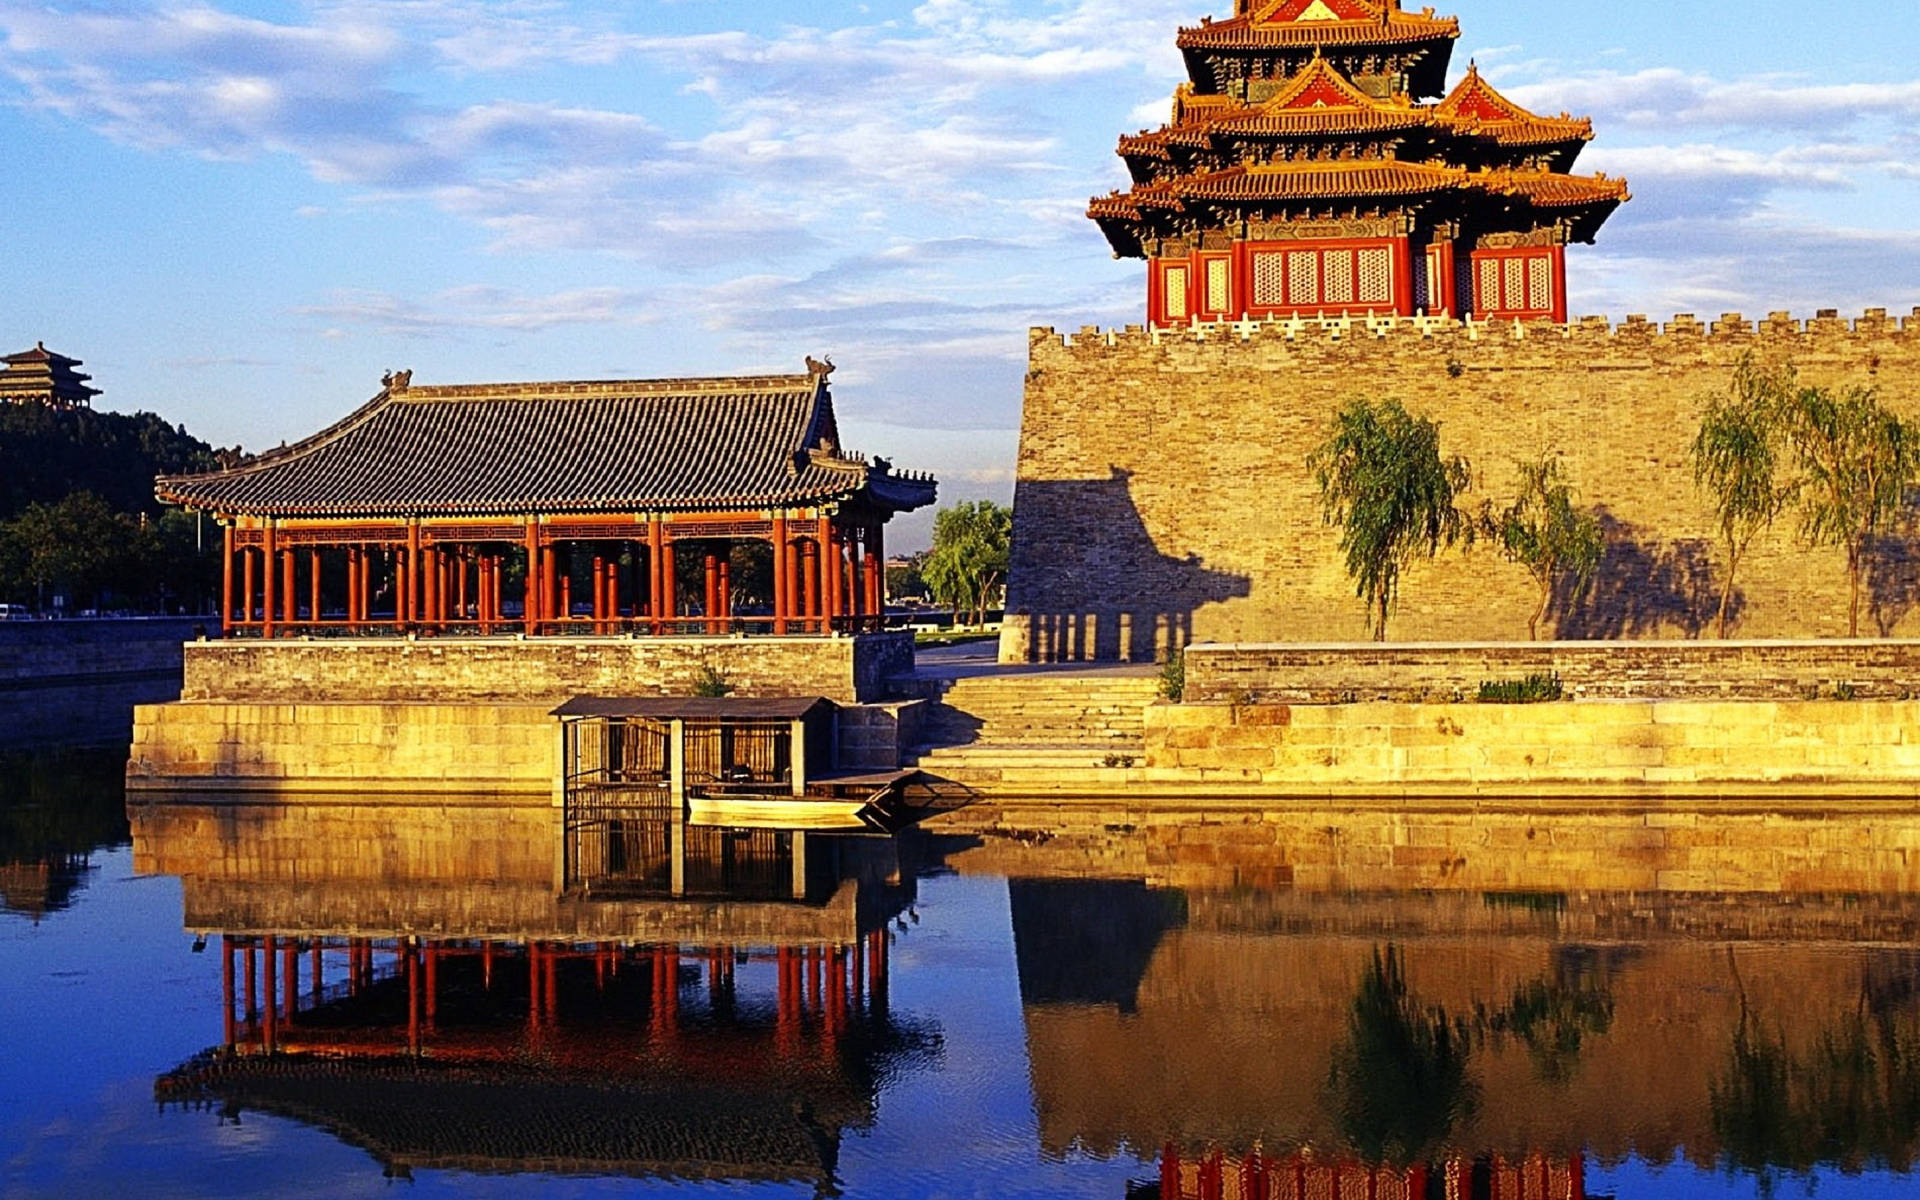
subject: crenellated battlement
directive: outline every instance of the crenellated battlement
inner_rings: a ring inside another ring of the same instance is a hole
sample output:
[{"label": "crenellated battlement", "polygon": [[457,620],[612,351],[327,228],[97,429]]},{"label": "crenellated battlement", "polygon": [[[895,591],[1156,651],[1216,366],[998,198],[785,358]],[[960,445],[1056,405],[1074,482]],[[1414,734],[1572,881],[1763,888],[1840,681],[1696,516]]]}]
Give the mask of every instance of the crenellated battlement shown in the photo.
[{"label": "crenellated battlement", "polygon": [[[1603,511],[1610,557],[1592,588],[1551,610],[1553,632],[1564,638],[1693,638],[1712,628],[1723,568],[1710,506],[1694,487],[1690,451],[1703,408],[1749,356],[1819,387],[1875,386],[1893,409],[1920,421],[1920,308],[1901,318],[1872,308],[1860,315],[1676,316],[1667,322],[1589,317],[1566,323],[1379,317],[1193,323],[1176,329],[1032,330],[1024,405],[1004,654],[1012,658],[1151,658],[1184,641],[1312,641],[1365,636],[1363,620],[1307,464],[1336,410],[1355,398],[1396,399],[1442,425],[1445,447],[1475,465],[1473,505],[1504,502],[1516,462],[1556,456],[1582,502]],[[1523,638],[1539,598],[1524,570],[1479,551],[1420,564],[1389,629],[1395,637],[1446,640]],[[1844,554],[1798,546],[1784,521],[1741,561],[1735,631],[1753,638],[1831,636],[1848,630]],[[1920,636],[1920,529],[1887,543],[1864,603],[1874,633]]]},{"label": "crenellated battlement", "polygon": [[1905,316],[1892,316],[1886,308],[1868,308],[1858,317],[1842,318],[1836,310],[1822,310],[1804,320],[1788,312],[1773,312],[1757,322],[1736,311],[1705,321],[1690,313],[1677,314],[1664,323],[1636,314],[1616,323],[1603,316],[1585,316],[1566,322],[1462,319],[1446,316],[1355,315],[1335,318],[1300,317],[1267,320],[1199,321],[1171,328],[1130,325],[1118,329],[1087,325],[1071,335],[1046,326],[1029,329],[1030,347],[1051,343],[1067,348],[1130,347],[1217,343],[1403,342],[1413,340],[1455,343],[1508,342],[1648,345],[1668,341],[1689,345],[1704,340],[1735,343],[1844,339],[1920,341],[1920,305]]}]

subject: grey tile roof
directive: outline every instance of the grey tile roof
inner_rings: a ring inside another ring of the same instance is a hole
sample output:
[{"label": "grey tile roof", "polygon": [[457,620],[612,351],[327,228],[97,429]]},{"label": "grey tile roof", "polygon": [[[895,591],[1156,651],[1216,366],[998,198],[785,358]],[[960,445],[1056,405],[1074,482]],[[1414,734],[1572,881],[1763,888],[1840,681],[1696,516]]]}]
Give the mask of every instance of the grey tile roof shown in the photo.
[{"label": "grey tile roof", "polygon": [[934,482],[837,452],[837,425],[823,373],[801,375],[601,382],[410,386],[405,376],[341,422],[303,441],[217,473],[159,478],[155,490],[162,500],[226,513],[294,516],[388,516],[750,509],[827,502],[865,492],[883,508],[908,509],[933,501]]}]

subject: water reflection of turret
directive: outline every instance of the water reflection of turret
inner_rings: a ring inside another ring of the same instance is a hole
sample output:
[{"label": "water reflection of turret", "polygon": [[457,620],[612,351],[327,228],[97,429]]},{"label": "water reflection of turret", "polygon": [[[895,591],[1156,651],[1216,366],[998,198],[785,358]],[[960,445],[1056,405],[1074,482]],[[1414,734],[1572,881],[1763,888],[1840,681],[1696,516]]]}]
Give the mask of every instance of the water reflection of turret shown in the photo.
[{"label": "water reflection of turret", "polygon": [[[802,1182],[830,1194],[842,1134],[874,1124],[882,1082],[939,1054],[934,1025],[896,1012],[890,1001],[890,943],[913,896],[917,847],[891,839],[716,830],[631,829],[630,847],[661,846],[664,871],[636,870],[618,886],[556,894],[533,880],[355,879],[341,875],[304,881],[280,852],[257,854],[258,840],[184,878],[188,924],[222,955],[222,1043],[156,1081],[163,1103],[209,1106],[232,1118],[262,1111],[318,1125],[369,1151],[395,1174],[430,1166],[492,1171],[565,1171]],[[135,825],[150,859],[172,858],[168,829],[195,843],[233,813],[186,815]],[[348,824],[411,822],[410,816],[368,812],[335,816]],[[273,923],[302,908],[327,921]]]},{"label": "water reflection of turret", "polygon": [[1216,1176],[1230,1200],[1249,1161],[1283,1162],[1326,1184],[1346,1172],[1413,1195],[1482,1198],[1584,1194],[1586,1162],[1634,1156],[1756,1173],[1802,1172],[1818,1164],[1908,1171],[1920,1135],[1920,958],[1899,946],[1920,908],[1914,897],[1460,894],[1304,894],[1278,890],[1207,892],[1157,888],[1129,879],[1016,879],[1010,891],[1038,1132],[1045,1153],[1125,1156],[1172,1167],[1142,1195],[1209,1196]]}]

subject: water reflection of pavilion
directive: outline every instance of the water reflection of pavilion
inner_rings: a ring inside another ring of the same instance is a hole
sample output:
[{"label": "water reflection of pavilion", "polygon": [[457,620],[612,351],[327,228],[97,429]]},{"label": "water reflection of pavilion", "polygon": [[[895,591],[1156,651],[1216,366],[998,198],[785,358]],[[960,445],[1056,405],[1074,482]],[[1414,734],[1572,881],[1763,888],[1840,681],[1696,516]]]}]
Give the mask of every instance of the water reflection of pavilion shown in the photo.
[{"label": "water reflection of pavilion", "polygon": [[[366,1150],[396,1174],[427,1167],[799,1182],[831,1194],[841,1136],[875,1123],[880,1080],[938,1054],[938,1034],[929,1023],[896,1013],[889,1000],[890,938],[913,896],[914,846],[888,839],[682,829],[678,865],[652,887],[639,875],[613,900],[561,894],[533,879],[372,878],[316,848],[308,863],[322,878],[302,879],[300,852],[219,829],[241,815],[221,804],[136,813],[136,849],[149,864],[206,851],[209,836],[230,846],[183,876],[188,924],[219,948],[224,1002],[221,1043],[155,1082],[162,1103],[270,1113],[319,1126]],[[327,819],[354,828],[407,825],[409,815],[336,807]]]}]

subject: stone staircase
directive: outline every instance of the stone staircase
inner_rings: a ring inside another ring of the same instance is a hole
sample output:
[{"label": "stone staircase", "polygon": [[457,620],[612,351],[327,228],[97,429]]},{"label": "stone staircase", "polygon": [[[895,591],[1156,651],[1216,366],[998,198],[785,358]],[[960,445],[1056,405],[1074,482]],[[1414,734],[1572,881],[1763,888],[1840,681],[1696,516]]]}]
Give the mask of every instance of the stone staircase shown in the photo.
[{"label": "stone staircase", "polygon": [[1042,672],[918,680],[922,693],[930,702],[921,722],[921,742],[911,764],[936,777],[982,790],[1031,793],[1119,785],[1138,780],[1144,754],[1143,712],[1158,696],[1158,679],[1152,675],[1111,671],[1081,674]]}]

